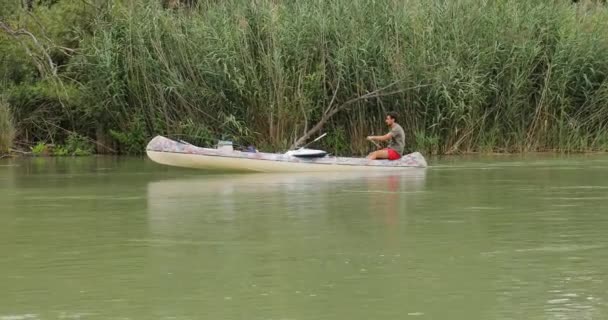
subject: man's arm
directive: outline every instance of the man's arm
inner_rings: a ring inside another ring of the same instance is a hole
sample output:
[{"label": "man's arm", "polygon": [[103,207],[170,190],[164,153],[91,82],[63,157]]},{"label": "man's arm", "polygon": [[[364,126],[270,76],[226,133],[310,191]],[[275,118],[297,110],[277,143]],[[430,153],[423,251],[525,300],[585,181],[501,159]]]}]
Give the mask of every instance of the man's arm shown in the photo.
[{"label": "man's arm", "polygon": [[382,136],[368,136],[367,139],[369,140],[382,141],[386,141],[391,139],[392,138],[392,134],[390,133],[388,133]]}]

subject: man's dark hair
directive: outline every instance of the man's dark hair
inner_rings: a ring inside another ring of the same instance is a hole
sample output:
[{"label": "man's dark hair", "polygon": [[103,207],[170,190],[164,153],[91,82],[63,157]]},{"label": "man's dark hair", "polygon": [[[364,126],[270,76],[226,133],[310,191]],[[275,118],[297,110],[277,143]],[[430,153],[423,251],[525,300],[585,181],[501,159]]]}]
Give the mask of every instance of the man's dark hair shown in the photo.
[{"label": "man's dark hair", "polygon": [[398,113],[393,111],[387,113],[387,116],[391,117],[396,123],[398,118]]}]

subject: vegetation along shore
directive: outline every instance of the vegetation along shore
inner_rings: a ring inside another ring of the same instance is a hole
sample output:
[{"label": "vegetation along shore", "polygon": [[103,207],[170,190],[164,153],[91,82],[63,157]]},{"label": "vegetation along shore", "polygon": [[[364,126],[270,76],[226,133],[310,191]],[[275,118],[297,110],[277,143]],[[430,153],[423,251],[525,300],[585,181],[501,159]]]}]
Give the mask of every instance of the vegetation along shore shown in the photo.
[{"label": "vegetation along shore", "polygon": [[282,151],[327,132],[319,146],[337,155],[363,155],[373,147],[364,137],[385,133],[383,121],[386,111],[397,110],[406,135],[406,150],[434,154],[449,154],[469,152],[521,152],[544,151],[581,152],[608,151],[608,5],[595,1],[559,1],[399,0],[207,1],[33,0],[0,0],[0,155],[13,150],[64,155],[98,153],[141,154],[148,140],[158,134],[183,139],[195,144],[210,145],[221,139],[231,139],[238,145],[255,145],[259,150]]}]

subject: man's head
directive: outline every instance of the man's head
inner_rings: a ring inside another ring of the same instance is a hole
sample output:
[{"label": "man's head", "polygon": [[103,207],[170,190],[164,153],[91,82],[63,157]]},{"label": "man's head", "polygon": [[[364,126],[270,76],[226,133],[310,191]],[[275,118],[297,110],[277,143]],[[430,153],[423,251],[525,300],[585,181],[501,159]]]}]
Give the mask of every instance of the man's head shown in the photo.
[{"label": "man's head", "polygon": [[397,122],[398,113],[392,111],[387,113],[385,121],[388,126],[392,126],[393,124]]}]

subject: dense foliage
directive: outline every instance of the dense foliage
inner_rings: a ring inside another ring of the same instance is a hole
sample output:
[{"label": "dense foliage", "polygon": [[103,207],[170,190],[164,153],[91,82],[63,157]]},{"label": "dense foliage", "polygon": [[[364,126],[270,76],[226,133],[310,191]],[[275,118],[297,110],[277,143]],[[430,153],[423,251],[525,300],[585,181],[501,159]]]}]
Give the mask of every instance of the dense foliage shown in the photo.
[{"label": "dense foliage", "polygon": [[411,0],[189,1],[189,5],[168,10],[166,1],[36,1],[30,12],[17,1],[0,0],[0,19],[11,31],[25,30],[33,36],[0,31],[0,93],[12,108],[19,142],[63,143],[74,134],[95,142],[99,152],[141,153],[148,138],[160,133],[194,142],[208,145],[221,138],[230,138],[241,144],[253,144],[267,150],[284,150],[321,119],[328,106],[341,104],[384,87],[371,98],[358,100],[334,115],[322,130],[329,133],[322,146],[337,154],[361,154],[372,148],[364,136],[386,132],[383,121],[385,111],[397,110],[407,134],[408,149],[435,153],[507,151],[584,151],[608,149],[608,6],[591,2],[552,1]]}]

